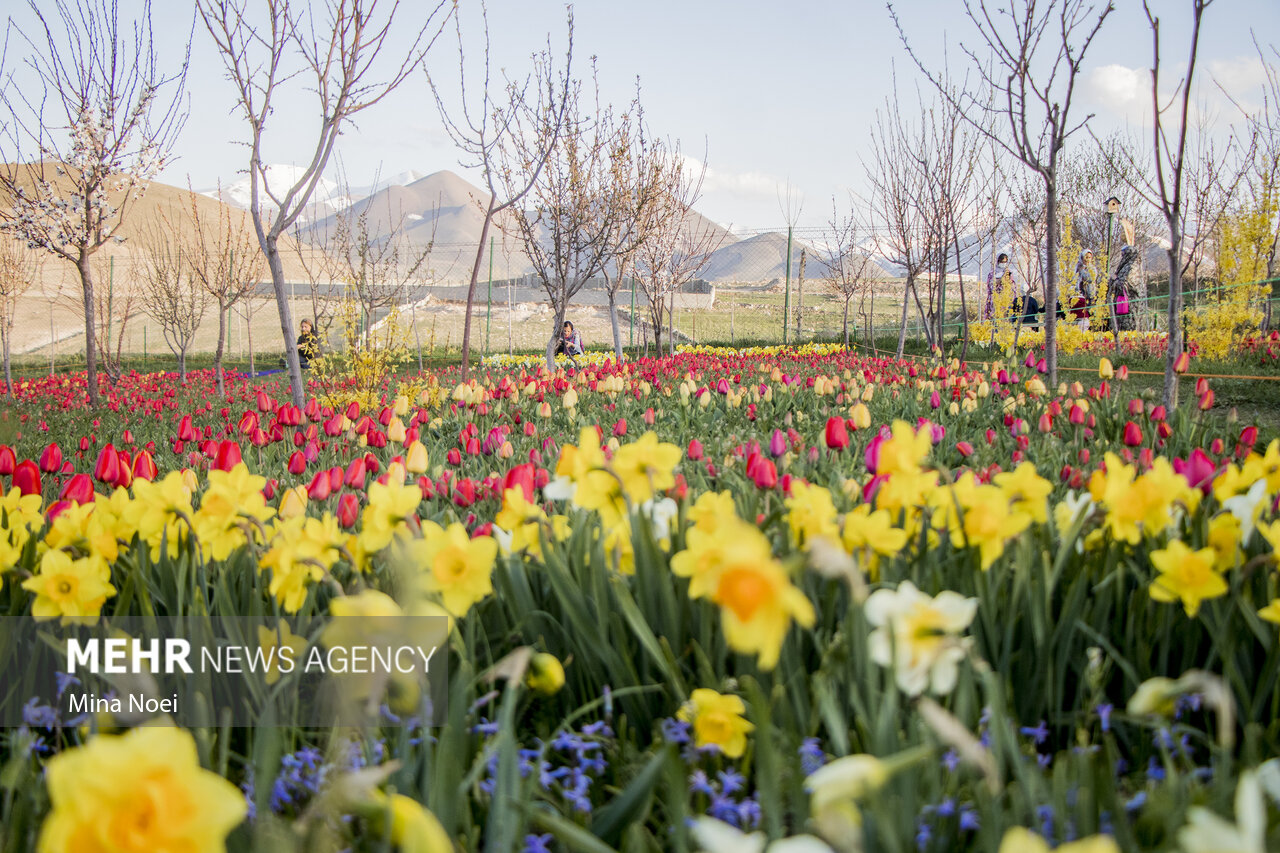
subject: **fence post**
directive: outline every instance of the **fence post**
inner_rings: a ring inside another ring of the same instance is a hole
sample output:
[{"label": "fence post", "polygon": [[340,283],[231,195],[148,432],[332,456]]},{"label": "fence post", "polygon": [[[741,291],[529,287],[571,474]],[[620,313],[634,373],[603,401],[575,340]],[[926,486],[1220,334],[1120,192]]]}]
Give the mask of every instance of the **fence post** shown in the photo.
[{"label": "fence post", "polygon": [[793,230],[792,226],[788,226],[785,265],[784,313],[783,324],[783,343],[785,346],[788,342],[789,306],[789,289],[791,269],[791,261]]}]

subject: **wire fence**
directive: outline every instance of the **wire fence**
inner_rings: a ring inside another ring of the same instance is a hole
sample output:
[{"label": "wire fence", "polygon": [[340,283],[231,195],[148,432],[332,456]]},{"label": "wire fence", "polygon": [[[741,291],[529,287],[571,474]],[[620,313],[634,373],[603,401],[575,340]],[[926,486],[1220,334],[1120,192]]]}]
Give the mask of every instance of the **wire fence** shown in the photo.
[{"label": "wire fence", "polygon": [[[830,267],[830,246],[822,229],[780,229],[724,234],[720,244],[687,284],[658,310],[650,305],[643,283],[629,278],[616,289],[613,301],[621,346],[636,354],[684,343],[772,344],[843,340],[846,330],[852,342],[897,335],[903,326],[904,281],[895,267],[872,258],[854,292],[843,292]],[[429,356],[458,351],[464,331],[469,277],[479,247],[474,243],[434,244],[426,262],[411,273],[395,269],[381,272],[379,306],[365,322],[376,325],[390,309],[399,311],[414,350]],[[477,354],[542,351],[556,330],[546,292],[520,252],[493,239],[482,253],[472,312],[472,351]],[[17,377],[83,368],[84,324],[79,282],[71,265],[47,263],[41,280],[20,300],[12,346]],[[171,338],[149,312],[145,297],[146,259],[123,254],[101,260],[95,270],[98,292],[107,296],[113,322],[97,325],[111,349],[152,370],[176,367]],[[906,336],[923,342],[926,327],[947,337],[959,337],[966,323],[980,319],[985,300],[987,247],[971,251],[961,274],[921,277],[906,312]],[[239,364],[277,361],[285,340],[270,282],[264,282],[226,314],[221,341],[227,358]],[[319,248],[309,247],[285,257],[286,293],[295,327],[303,318],[332,321],[335,305],[358,289],[349,275],[339,276]],[[568,313],[589,349],[611,349],[614,337],[609,294],[603,278],[586,281],[571,301]],[[1140,295],[1132,301],[1138,329],[1163,330],[1165,297],[1138,280]],[[217,311],[207,306],[188,347],[197,364],[215,350],[220,336]],[[1199,285],[1186,290],[1186,304],[1222,297],[1223,288]]]}]

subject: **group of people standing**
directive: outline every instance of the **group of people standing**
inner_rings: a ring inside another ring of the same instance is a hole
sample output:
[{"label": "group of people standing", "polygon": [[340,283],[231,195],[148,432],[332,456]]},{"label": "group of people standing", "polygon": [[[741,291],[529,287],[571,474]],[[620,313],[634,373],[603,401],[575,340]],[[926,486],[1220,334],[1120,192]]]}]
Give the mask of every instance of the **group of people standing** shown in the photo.
[{"label": "group of people standing", "polygon": [[[1138,251],[1128,243],[1122,247],[1118,264],[1107,289],[1107,298],[1110,310],[1108,319],[1098,315],[1098,275],[1091,250],[1086,250],[1078,260],[1075,270],[1075,296],[1068,310],[1064,310],[1061,299],[1057,300],[1056,315],[1061,320],[1071,319],[1081,330],[1111,331],[1110,317],[1114,317],[1117,330],[1124,331],[1134,329],[1133,295],[1127,281]],[[1034,329],[1039,327],[1046,308],[1037,297],[1031,282],[1017,282],[1006,252],[998,256],[996,268],[988,275],[983,320],[993,320],[1002,314]]]}]

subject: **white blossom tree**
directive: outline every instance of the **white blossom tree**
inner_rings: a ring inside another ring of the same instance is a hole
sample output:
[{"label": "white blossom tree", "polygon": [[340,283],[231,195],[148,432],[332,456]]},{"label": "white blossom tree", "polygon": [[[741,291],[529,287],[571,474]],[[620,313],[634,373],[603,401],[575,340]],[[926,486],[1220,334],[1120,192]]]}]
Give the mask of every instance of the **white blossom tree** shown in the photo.
[{"label": "white blossom tree", "polygon": [[[359,113],[376,105],[421,67],[427,53],[453,13],[454,3],[444,0],[412,5],[422,10],[411,24],[399,13],[410,4],[395,0],[331,0],[310,4],[294,0],[266,0],[260,13],[245,0],[197,0],[197,10],[219,51],[237,96],[237,106],[248,124],[250,211],[257,237],[271,275],[284,343],[294,405],[302,406],[306,400],[280,246],[281,239],[307,207],[340,135]],[[267,129],[278,108],[294,94],[288,85],[293,80],[306,81],[303,89],[316,99],[320,120],[311,157],[287,189],[269,187],[263,152]],[[397,39],[408,32],[409,47],[388,57]]]},{"label": "white blossom tree", "polygon": [[31,287],[39,275],[43,256],[29,249],[25,243],[15,238],[0,236],[0,349],[3,359],[4,377],[8,396],[13,397],[13,385],[11,367],[12,338],[19,300]]},{"label": "white blossom tree", "polygon": [[79,274],[84,321],[88,395],[92,407],[100,403],[95,313],[101,298],[96,294],[92,258],[105,244],[123,241],[120,230],[129,212],[167,161],[172,145],[186,118],[184,91],[190,43],[179,66],[168,74],[160,70],[147,1],[135,22],[121,22],[115,0],[28,0],[35,23],[29,34],[10,18],[11,43],[22,52],[27,78],[19,82],[12,67],[0,70],[0,230],[75,266]]}]

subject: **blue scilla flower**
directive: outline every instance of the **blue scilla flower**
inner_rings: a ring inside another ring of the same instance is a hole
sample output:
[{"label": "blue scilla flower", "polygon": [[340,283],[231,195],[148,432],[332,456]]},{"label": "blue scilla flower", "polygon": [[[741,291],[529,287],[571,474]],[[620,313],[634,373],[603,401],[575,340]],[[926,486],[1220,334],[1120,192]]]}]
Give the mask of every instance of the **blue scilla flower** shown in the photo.
[{"label": "blue scilla flower", "polygon": [[524,842],[523,853],[551,853],[550,843],[553,837],[551,834],[530,834],[525,837]]},{"label": "blue scilla flower", "polygon": [[953,749],[948,749],[943,755],[941,760],[942,764],[948,772],[955,772],[960,763],[960,757],[957,751]]},{"label": "blue scilla flower", "polygon": [[1036,727],[1021,727],[1019,731],[1023,736],[1032,737],[1036,745],[1042,745],[1047,739],[1049,732],[1046,721],[1042,719]]},{"label": "blue scilla flower", "polygon": [[664,718],[661,722],[662,737],[669,743],[680,745],[689,743],[690,739],[691,724],[686,721],[673,718]]},{"label": "blue scilla flower", "polygon": [[734,769],[730,768],[725,770],[720,771],[717,776],[724,794],[731,794],[742,790],[745,784],[745,778]]},{"label": "blue scilla flower", "polygon": [[614,733],[606,721],[601,720],[594,723],[588,724],[582,727],[581,731],[584,736],[599,737],[613,737]]},{"label": "blue scilla flower", "polygon": [[806,776],[812,775],[826,763],[824,754],[818,737],[809,737],[804,739],[798,751],[800,757],[802,773]]},{"label": "blue scilla flower", "polygon": [[473,734],[477,734],[485,736],[493,736],[498,734],[500,726],[497,722],[490,722],[487,718],[481,717],[480,722],[473,726],[471,730]]},{"label": "blue scilla flower", "polygon": [[754,829],[758,827],[760,823],[762,815],[760,806],[758,800],[753,797],[747,797],[738,803],[738,811],[740,826],[745,829]]},{"label": "blue scilla flower", "polygon": [[915,837],[916,846],[918,850],[923,851],[927,848],[932,837],[932,830],[930,825],[925,819],[920,819],[917,824],[917,831]]},{"label": "blue scilla flower", "polygon": [[592,812],[592,804],[589,796],[591,783],[591,777],[575,771],[569,778],[569,784],[565,785],[562,792],[568,803],[579,813],[588,814]]},{"label": "blue scilla flower", "polygon": [[26,726],[37,728],[51,729],[57,727],[59,723],[59,715],[56,709],[46,704],[40,704],[39,697],[32,697],[23,705],[23,721]]},{"label": "blue scilla flower", "polygon": [[721,794],[714,796],[707,812],[709,816],[735,827],[740,827],[740,816],[738,810],[738,803],[731,797],[725,794]]},{"label": "blue scilla flower", "polygon": [[977,812],[972,807],[966,806],[960,810],[959,817],[959,826],[962,831],[971,832],[976,832],[980,827],[980,822]]},{"label": "blue scilla flower", "polygon": [[1043,805],[1036,808],[1037,819],[1041,822],[1041,830],[1040,834],[1046,838],[1050,838],[1053,836],[1054,818],[1054,811],[1052,806],[1048,805]]},{"label": "blue scilla flower", "polygon": [[1140,810],[1146,804],[1147,798],[1147,793],[1144,791],[1138,793],[1126,802],[1125,807],[1126,811],[1130,813]]},{"label": "blue scilla flower", "polygon": [[580,747],[582,743],[582,739],[577,733],[567,730],[561,730],[554,736],[550,742],[551,748],[564,752],[576,752]]},{"label": "blue scilla flower", "polygon": [[953,798],[947,798],[938,803],[934,809],[935,813],[941,817],[947,818],[953,816],[956,812],[956,804]]},{"label": "blue scilla flower", "polygon": [[709,780],[704,770],[699,769],[692,772],[689,777],[689,785],[691,793],[700,793],[709,796],[715,796],[717,792],[715,787]]},{"label": "blue scilla flower", "polygon": [[1102,731],[1105,733],[1109,732],[1111,728],[1111,717],[1115,707],[1109,703],[1098,704],[1095,710],[1099,717]]},{"label": "blue scilla flower", "polygon": [[1164,780],[1166,776],[1166,772],[1162,764],[1159,763],[1153,755],[1149,760],[1146,773],[1147,777],[1150,781],[1159,782]]},{"label": "blue scilla flower", "polygon": [[60,700],[70,687],[77,686],[81,684],[80,680],[74,676],[63,672],[55,672],[55,680],[57,691],[57,698]]}]

